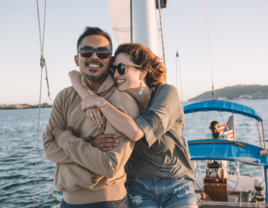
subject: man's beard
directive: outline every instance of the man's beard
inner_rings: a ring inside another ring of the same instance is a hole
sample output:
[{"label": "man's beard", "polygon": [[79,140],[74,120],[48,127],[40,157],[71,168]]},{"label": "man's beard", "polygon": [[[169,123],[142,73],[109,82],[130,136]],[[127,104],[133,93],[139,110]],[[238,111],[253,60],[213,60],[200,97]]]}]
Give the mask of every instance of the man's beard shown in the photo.
[{"label": "man's beard", "polygon": [[106,78],[108,75],[110,71],[108,68],[107,71],[104,73],[96,77],[91,76],[85,73],[82,73],[83,76],[88,80],[94,82],[101,80],[102,78]]}]

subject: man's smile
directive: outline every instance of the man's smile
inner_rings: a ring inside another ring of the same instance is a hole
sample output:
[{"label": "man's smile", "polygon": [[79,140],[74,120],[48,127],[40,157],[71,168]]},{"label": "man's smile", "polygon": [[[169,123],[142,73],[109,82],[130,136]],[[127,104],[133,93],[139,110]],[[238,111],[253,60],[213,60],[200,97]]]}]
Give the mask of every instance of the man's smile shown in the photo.
[{"label": "man's smile", "polygon": [[88,70],[93,73],[97,72],[98,70],[99,69],[104,66],[103,65],[101,62],[97,61],[87,61],[89,62],[85,62],[85,66],[88,67]]}]

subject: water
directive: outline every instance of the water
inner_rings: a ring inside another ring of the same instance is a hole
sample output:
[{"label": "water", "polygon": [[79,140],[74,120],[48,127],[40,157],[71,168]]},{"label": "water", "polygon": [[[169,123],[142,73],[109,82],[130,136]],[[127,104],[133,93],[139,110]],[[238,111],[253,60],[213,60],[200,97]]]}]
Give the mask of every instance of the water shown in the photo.
[{"label": "water", "polygon": [[[38,109],[26,109],[22,110],[0,110],[0,207],[10,208],[21,207],[33,207],[34,184],[35,174],[36,148]],[[55,164],[47,159],[44,153],[42,141],[42,134],[45,128],[49,118],[51,109],[41,109],[41,117],[39,137],[38,160],[36,195],[36,207],[41,208],[53,207],[61,202],[62,193],[55,188],[53,184],[53,177]],[[184,135],[188,140],[199,138],[203,135],[210,133],[208,128],[211,121],[216,119],[221,124],[227,121],[231,114],[222,112],[221,115],[217,112],[206,113],[200,112],[201,113],[187,114],[186,117]],[[255,120],[253,119],[238,115],[235,115],[236,131],[236,140],[241,141],[248,142],[252,144],[259,145]],[[265,134],[268,138],[268,111],[267,113],[268,100],[256,100],[246,101],[236,101],[247,106],[254,108],[263,119],[266,129]],[[261,175],[260,169],[253,167],[249,167],[253,175]],[[247,174],[247,170],[242,165],[241,172]]]},{"label": "water", "polygon": [[[0,207],[6,207],[10,208],[21,207],[33,207],[34,184],[35,176],[36,151],[37,141],[37,129],[38,109],[25,109],[23,110],[1,110],[0,113],[0,185]],[[42,141],[42,133],[44,130],[48,121],[51,109],[41,109],[40,130],[38,156],[38,161],[36,195],[36,207],[45,208],[51,207],[60,203],[62,193],[53,187],[53,177],[55,164],[49,161],[45,156]]]}]

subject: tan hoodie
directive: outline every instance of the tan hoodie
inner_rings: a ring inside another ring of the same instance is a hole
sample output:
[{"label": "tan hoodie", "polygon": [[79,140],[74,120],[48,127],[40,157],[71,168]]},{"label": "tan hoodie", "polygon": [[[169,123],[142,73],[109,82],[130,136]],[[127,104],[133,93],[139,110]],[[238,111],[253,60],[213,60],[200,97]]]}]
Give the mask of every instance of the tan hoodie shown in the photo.
[{"label": "tan hoodie", "polygon": [[[124,135],[118,131],[103,117],[104,123],[100,129],[87,117],[85,112],[81,110],[81,99],[72,86],[61,91],[57,96],[54,102],[49,121],[43,136],[43,141],[45,153],[48,159],[56,163],[54,178],[54,183],[56,188],[64,192],[63,199],[70,204],[82,204],[99,202],[120,200],[125,197],[126,191],[124,184],[126,177],[124,166],[131,154],[134,147],[134,143]],[[133,98],[128,94],[123,92],[119,92],[113,78],[109,75],[96,93],[100,96],[105,98],[111,104],[134,119],[139,116],[139,110],[137,105]],[[107,152],[102,151],[94,147],[90,144],[96,137],[103,134],[114,134],[118,135],[119,145],[111,151]],[[63,132],[59,137],[57,145],[52,132],[55,127],[65,129],[68,125],[72,127],[73,131],[73,135],[67,131]],[[99,177],[96,183],[92,183],[91,177]]]}]

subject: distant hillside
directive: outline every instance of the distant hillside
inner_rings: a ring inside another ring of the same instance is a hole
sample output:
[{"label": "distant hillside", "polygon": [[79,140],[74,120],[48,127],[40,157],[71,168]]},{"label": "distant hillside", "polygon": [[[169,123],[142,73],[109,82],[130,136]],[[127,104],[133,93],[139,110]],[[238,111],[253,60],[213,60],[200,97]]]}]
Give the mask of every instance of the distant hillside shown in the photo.
[{"label": "distant hillside", "polygon": [[[264,86],[258,85],[237,85],[235,86],[227,87],[220,89],[215,90],[215,95],[216,99],[268,99],[268,85]],[[212,98],[212,91],[208,91],[204,93],[197,96],[193,98],[189,99],[189,101],[198,101],[211,100]]]}]

